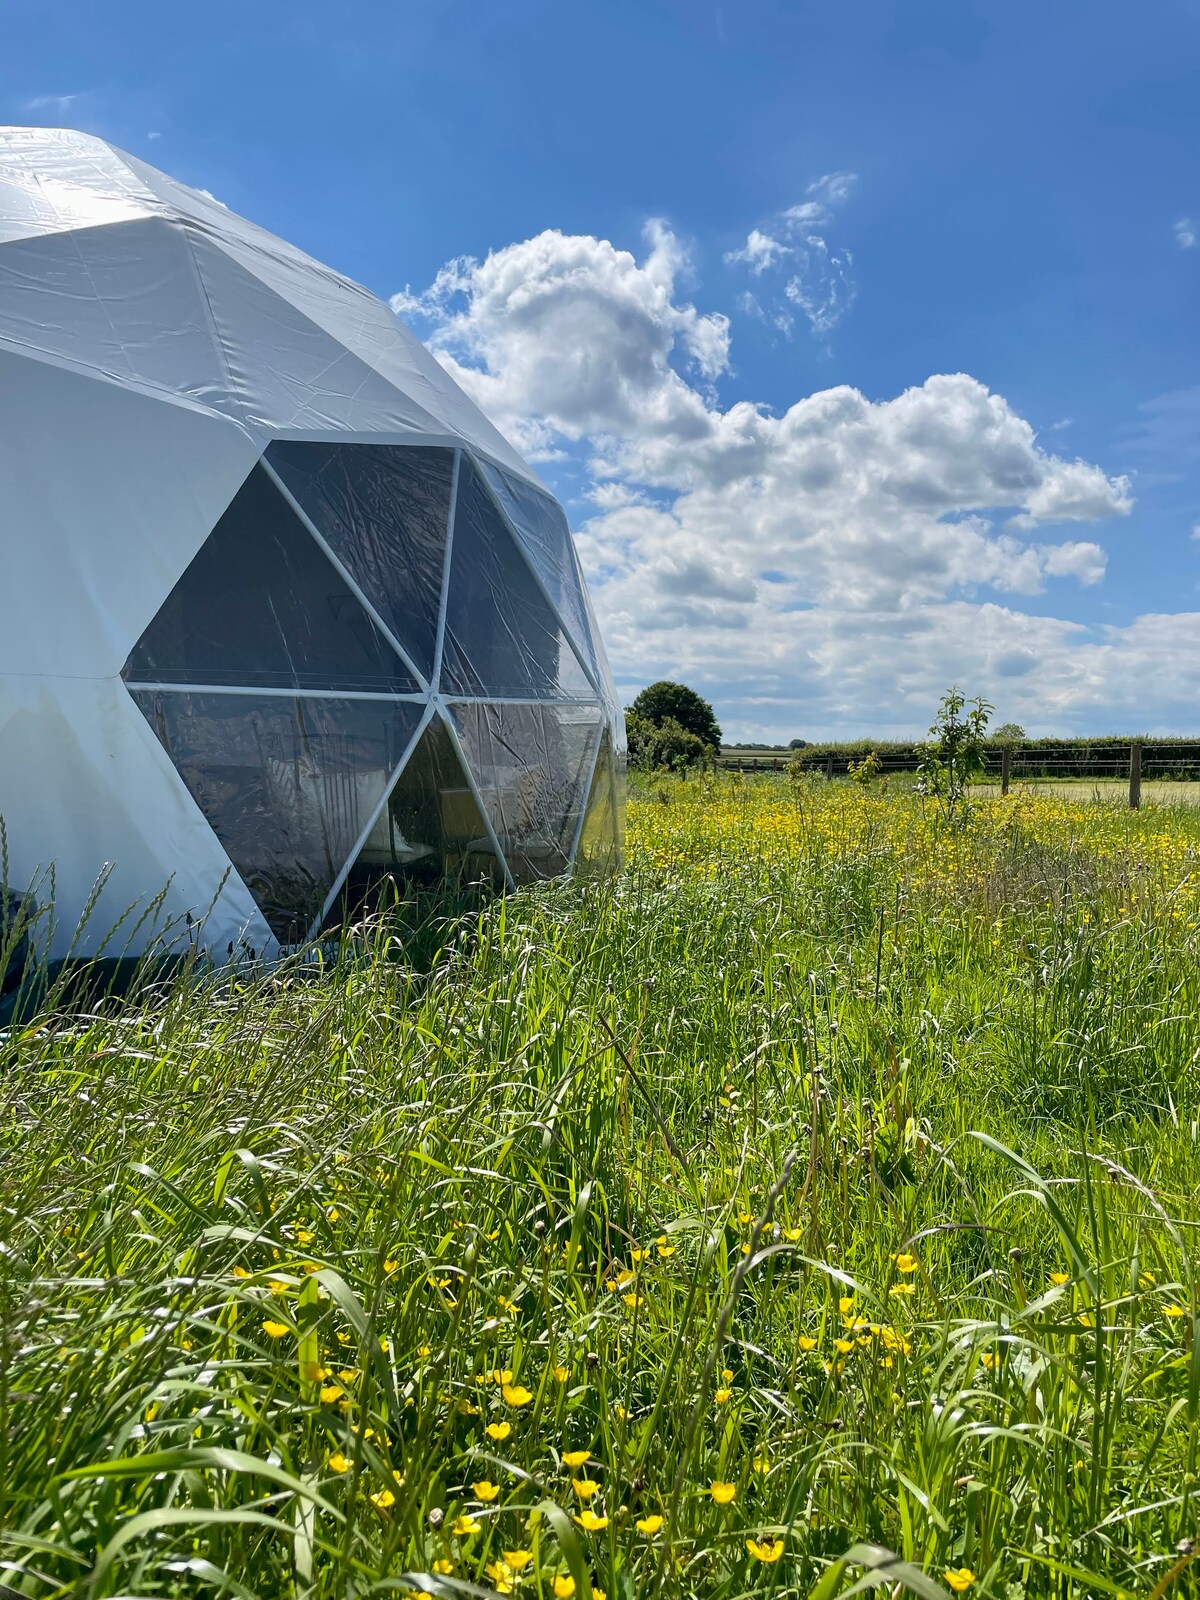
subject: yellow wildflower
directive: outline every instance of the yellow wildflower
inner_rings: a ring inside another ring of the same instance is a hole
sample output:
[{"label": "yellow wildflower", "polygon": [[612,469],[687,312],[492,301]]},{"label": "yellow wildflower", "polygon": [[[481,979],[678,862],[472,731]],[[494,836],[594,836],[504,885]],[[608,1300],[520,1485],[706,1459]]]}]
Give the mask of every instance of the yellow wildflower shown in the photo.
[{"label": "yellow wildflower", "polygon": [[505,1561],[501,1560],[486,1564],[485,1571],[490,1579],[496,1592],[502,1595],[508,1595],[513,1593],[515,1589],[515,1576]]},{"label": "yellow wildflower", "polygon": [[570,1600],[575,1595],[576,1587],[574,1578],[568,1575],[558,1575],[553,1580],[553,1591],[558,1600]]},{"label": "yellow wildflower", "polygon": [[722,1405],[728,1402],[732,1394],[732,1390],[727,1387],[721,1387],[714,1394],[714,1402],[718,1405]]},{"label": "yellow wildflower", "polygon": [[574,1520],[587,1531],[591,1532],[600,1531],[608,1526],[609,1520],[608,1515],[598,1514],[588,1507],[582,1513],[575,1516]]},{"label": "yellow wildflower", "polygon": [[502,1395],[505,1403],[515,1408],[523,1407],[532,1401],[533,1397],[532,1393],[522,1386],[505,1383],[502,1389]]},{"label": "yellow wildflower", "polygon": [[279,1339],[284,1337],[292,1331],[287,1325],[269,1319],[262,1322],[263,1330],[271,1339]]},{"label": "yellow wildflower", "polygon": [[484,1430],[490,1438],[497,1442],[502,1442],[512,1434],[512,1425],[507,1421],[490,1423]]},{"label": "yellow wildflower", "polygon": [[812,1351],[817,1346],[817,1338],[806,1335],[801,1335],[798,1339],[798,1346],[803,1351]]},{"label": "yellow wildflower", "polygon": [[473,1483],[472,1488],[475,1495],[482,1502],[489,1503],[497,1498],[500,1491],[499,1486],[485,1479]]},{"label": "yellow wildflower", "polygon": [[448,1559],[443,1557],[434,1561],[433,1566],[433,1570],[440,1575],[451,1575],[454,1570],[453,1562]]},{"label": "yellow wildflower", "polygon": [[570,1468],[577,1468],[584,1465],[590,1457],[590,1449],[580,1449],[563,1453],[561,1458],[564,1465]]},{"label": "yellow wildflower", "polygon": [[667,1235],[664,1234],[659,1236],[656,1242],[657,1251],[660,1258],[667,1259],[675,1252],[675,1246],[669,1244]]},{"label": "yellow wildflower", "polygon": [[905,1251],[893,1257],[898,1271],[907,1274],[915,1272],[918,1266],[917,1258]]},{"label": "yellow wildflower", "polygon": [[1070,1282],[1070,1274],[1063,1272],[1054,1272],[1049,1275],[1049,1280],[1052,1285],[1057,1286],[1062,1286]]},{"label": "yellow wildflower", "polygon": [[584,1477],[577,1479],[572,1479],[572,1487],[579,1498],[585,1500],[592,1498],[597,1492],[600,1484],[594,1479]]},{"label": "yellow wildflower", "polygon": [[502,1556],[505,1563],[512,1571],[517,1572],[523,1571],[533,1559],[533,1551],[520,1548],[502,1552]]},{"label": "yellow wildflower", "polygon": [[326,1464],[330,1471],[337,1473],[344,1473],[350,1470],[351,1463],[340,1450],[328,1456]]},{"label": "yellow wildflower", "polygon": [[490,1374],[490,1378],[493,1384],[500,1386],[512,1384],[513,1374],[511,1370],[503,1369],[493,1369]]},{"label": "yellow wildflower", "polygon": [[395,1502],[395,1495],[390,1489],[384,1489],[369,1496],[370,1502],[380,1509],[389,1509]]},{"label": "yellow wildflower", "polygon": [[661,1515],[655,1514],[637,1520],[635,1524],[637,1531],[647,1536],[653,1536],[662,1528],[664,1519]]},{"label": "yellow wildflower", "polygon": [[551,1374],[555,1382],[562,1384],[567,1382],[570,1377],[570,1370],[565,1365],[557,1364],[551,1367]]},{"label": "yellow wildflower", "polygon": [[783,1553],[784,1545],[782,1539],[778,1539],[768,1535],[763,1535],[757,1539],[751,1538],[746,1541],[746,1548],[751,1557],[761,1562],[770,1563],[778,1561]]},{"label": "yellow wildflower", "polygon": [[736,1488],[734,1484],[723,1480],[714,1480],[710,1485],[710,1495],[715,1502],[720,1505],[726,1505],[732,1502],[736,1494]]},{"label": "yellow wildflower", "polygon": [[340,1398],[344,1393],[343,1388],[337,1384],[324,1385],[320,1390],[320,1398],[323,1403],[332,1403]]},{"label": "yellow wildflower", "polygon": [[469,1513],[463,1512],[457,1518],[451,1530],[454,1536],[460,1538],[472,1536],[480,1531],[480,1525]]},{"label": "yellow wildflower", "polygon": [[1185,1316],[1185,1311],[1183,1307],[1177,1304],[1169,1304],[1164,1309],[1165,1315],[1169,1318],[1173,1320],[1179,1319]]},{"label": "yellow wildflower", "polygon": [[964,1566],[957,1569],[946,1569],[943,1575],[950,1588],[957,1593],[964,1593],[975,1581],[975,1574],[968,1568]]}]

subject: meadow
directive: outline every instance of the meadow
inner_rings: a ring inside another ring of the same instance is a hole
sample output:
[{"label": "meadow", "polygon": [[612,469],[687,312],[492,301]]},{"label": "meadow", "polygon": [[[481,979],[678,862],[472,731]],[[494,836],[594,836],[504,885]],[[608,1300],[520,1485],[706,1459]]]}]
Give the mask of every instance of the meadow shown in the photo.
[{"label": "meadow", "polygon": [[1200,809],[1147,806],[1137,813],[1043,793],[980,798],[955,826],[910,792],[720,774],[642,784],[630,801],[627,869],[616,879],[548,885],[484,903],[400,905],[359,932],[325,968],[188,977],[84,1015],[50,1010],[0,1034],[0,1593],[25,1597],[483,1595],[591,1597],[792,1595],[823,1600],[877,1586],[894,1596],[1171,1596],[1195,1593],[1200,1392],[1196,1249],[1200,1209]]}]

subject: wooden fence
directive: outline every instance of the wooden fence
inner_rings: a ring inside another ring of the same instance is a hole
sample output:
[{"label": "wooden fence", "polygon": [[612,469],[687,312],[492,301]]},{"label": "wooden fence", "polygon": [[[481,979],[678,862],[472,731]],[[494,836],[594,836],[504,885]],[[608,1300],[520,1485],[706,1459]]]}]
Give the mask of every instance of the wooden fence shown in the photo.
[{"label": "wooden fence", "polygon": [[[1007,794],[1013,782],[1034,779],[1089,780],[1120,780],[1127,783],[1128,805],[1135,810],[1141,803],[1143,780],[1188,780],[1200,783],[1200,741],[1158,741],[1132,740],[1109,744],[1015,745],[987,750],[985,783],[999,783],[1002,794]],[[851,764],[861,761],[864,752],[824,753],[806,761],[803,749],[790,756],[775,752],[753,753],[743,750],[732,750],[721,755],[718,764],[722,769],[747,773],[784,772],[795,762],[805,771],[823,774],[827,780],[846,776]],[[877,755],[878,775],[915,772],[920,756],[916,748],[906,752],[887,751]]]}]

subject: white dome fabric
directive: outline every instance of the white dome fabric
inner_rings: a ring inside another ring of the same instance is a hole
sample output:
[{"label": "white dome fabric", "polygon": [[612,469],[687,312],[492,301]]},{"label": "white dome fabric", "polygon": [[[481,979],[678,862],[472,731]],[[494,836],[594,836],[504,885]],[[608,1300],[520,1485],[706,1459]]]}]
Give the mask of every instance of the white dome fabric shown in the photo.
[{"label": "white dome fabric", "polygon": [[157,940],[188,937],[218,956],[247,947],[262,954],[312,938],[337,908],[392,870],[496,870],[512,882],[565,872],[580,854],[611,861],[621,851],[624,723],[565,516],[527,466],[393,313],[365,290],[201,195],[97,139],[63,130],[0,128],[0,807],[10,886],[55,902],[52,953],[138,953]]}]

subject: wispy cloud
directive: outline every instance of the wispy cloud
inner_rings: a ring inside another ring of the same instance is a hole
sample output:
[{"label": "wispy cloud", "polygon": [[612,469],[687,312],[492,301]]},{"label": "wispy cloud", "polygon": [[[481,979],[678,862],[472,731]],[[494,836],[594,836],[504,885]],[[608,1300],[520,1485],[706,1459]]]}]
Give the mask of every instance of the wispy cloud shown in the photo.
[{"label": "wispy cloud", "polygon": [[52,112],[57,115],[66,114],[80,99],[82,95],[78,92],[67,94],[47,94],[35,96],[25,101],[22,106],[22,110],[28,113]]},{"label": "wispy cloud", "polygon": [[836,212],[849,200],[858,176],[846,170],[821,175],[807,185],[802,200],[784,210],[764,226],[751,229],[743,246],[725,253],[726,264],[747,266],[754,277],[767,280],[773,273],[788,274],[781,282],[763,284],[773,292],[749,298],[753,313],[774,324],[784,335],[792,333],[796,310],[806,318],[814,335],[826,336],[843,317],[856,296],[852,253],[829,243]]},{"label": "wispy cloud", "polygon": [[1186,217],[1181,217],[1175,222],[1173,232],[1179,247],[1186,250],[1195,248],[1198,242],[1197,225],[1193,219]]}]

